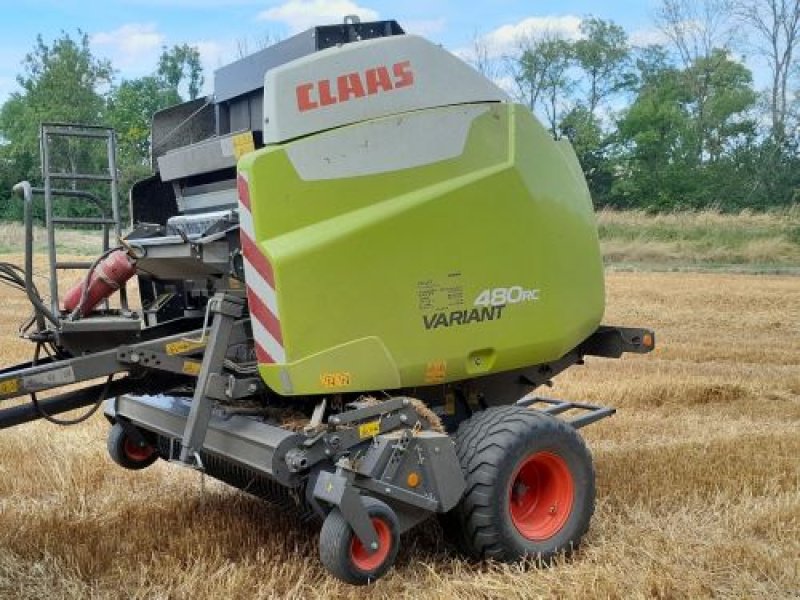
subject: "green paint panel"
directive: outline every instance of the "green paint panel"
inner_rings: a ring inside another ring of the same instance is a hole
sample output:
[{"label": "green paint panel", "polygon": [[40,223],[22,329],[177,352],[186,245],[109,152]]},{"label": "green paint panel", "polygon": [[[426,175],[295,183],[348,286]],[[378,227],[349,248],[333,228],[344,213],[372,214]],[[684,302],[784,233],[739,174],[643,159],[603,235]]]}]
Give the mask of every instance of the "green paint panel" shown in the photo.
[{"label": "green paint panel", "polygon": [[[603,270],[591,200],[573,151],[567,142],[555,142],[523,106],[493,103],[472,125],[463,155],[429,165],[373,175],[321,181],[301,181],[286,153],[287,145],[269,147],[242,157],[238,167],[248,175],[256,240],[273,265],[287,364],[260,366],[262,377],[274,390],[285,395],[374,390],[439,383],[555,360],[591,334],[599,324],[604,310]],[[317,134],[336,137],[345,128]]]}]

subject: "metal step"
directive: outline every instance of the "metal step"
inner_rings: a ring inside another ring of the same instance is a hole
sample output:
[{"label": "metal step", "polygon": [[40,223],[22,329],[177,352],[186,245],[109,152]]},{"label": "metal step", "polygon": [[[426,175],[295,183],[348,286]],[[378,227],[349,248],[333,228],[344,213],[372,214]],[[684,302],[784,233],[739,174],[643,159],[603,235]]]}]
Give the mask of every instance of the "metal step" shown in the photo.
[{"label": "metal step", "polygon": [[584,413],[571,419],[564,419],[564,421],[576,429],[578,429],[615,414],[616,410],[612,408],[583,403],[562,400],[554,398],[539,396],[533,396],[522,399],[516,403],[519,406],[528,407],[553,416],[575,409]]}]

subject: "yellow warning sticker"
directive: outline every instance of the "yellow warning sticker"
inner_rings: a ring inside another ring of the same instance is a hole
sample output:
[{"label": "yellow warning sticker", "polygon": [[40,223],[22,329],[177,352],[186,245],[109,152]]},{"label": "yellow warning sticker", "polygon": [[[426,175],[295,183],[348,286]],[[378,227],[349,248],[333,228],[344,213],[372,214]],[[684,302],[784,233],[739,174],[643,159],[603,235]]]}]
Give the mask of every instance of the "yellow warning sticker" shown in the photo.
[{"label": "yellow warning sticker", "polygon": [[201,342],[190,340],[180,340],[165,345],[165,352],[169,355],[183,354],[193,350],[204,348],[206,345],[205,341]]},{"label": "yellow warning sticker", "polygon": [[15,393],[19,391],[20,383],[19,379],[14,378],[6,381],[0,382],[0,395],[3,395]]},{"label": "yellow warning sticker", "polygon": [[352,381],[351,376],[349,372],[337,372],[333,373],[324,373],[320,375],[320,382],[323,387],[331,389],[332,388],[338,388],[350,386]]},{"label": "yellow warning sticker", "polygon": [[254,140],[251,132],[247,132],[233,136],[233,143],[234,155],[237,160],[246,154],[255,150]]},{"label": "yellow warning sticker", "polygon": [[363,439],[370,438],[374,437],[380,433],[380,421],[376,420],[360,425],[358,428],[359,439]]},{"label": "yellow warning sticker", "polygon": [[447,361],[442,359],[428,362],[425,372],[424,379],[425,383],[434,384],[439,383],[443,383],[446,377],[447,371]]},{"label": "yellow warning sticker", "polygon": [[196,376],[200,373],[201,367],[201,363],[198,361],[185,360],[183,363],[182,369],[183,373]]}]

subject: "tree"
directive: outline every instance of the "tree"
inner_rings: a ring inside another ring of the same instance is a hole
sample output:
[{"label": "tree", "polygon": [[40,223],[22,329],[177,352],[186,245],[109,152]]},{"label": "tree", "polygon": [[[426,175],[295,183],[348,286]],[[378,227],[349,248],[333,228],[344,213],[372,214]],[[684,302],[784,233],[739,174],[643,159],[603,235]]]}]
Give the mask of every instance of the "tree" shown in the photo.
[{"label": "tree", "polygon": [[558,138],[558,126],[562,113],[567,112],[568,101],[574,82],[569,73],[573,57],[573,49],[572,44],[557,34],[549,32],[538,35],[532,35],[521,39],[519,43],[521,54],[518,58],[512,61],[512,74],[518,88],[520,98],[527,104],[532,111],[541,108],[547,121],[552,135]]},{"label": "tree", "polygon": [[[51,44],[46,44],[40,35],[33,50],[27,54],[22,63],[23,71],[16,79],[23,91],[13,93],[0,109],[0,136],[5,142],[0,157],[6,177],[12,180],[35,179],[39,160],[39,147],[38,136],[40,123],[47,121],[93,124],[101,124],[105,114],[105,98],[102,91],[109,83],[113,73],[109,62],[95,58],[91,53],[88,36],[80,30],[75,39],[65,32]],[[60,139],[52,154],[59,161],[58,168],[76,172],[80,169],[86,169],[90,172],[99,165],[104,153],[96,148],[92,151],[87,144],[80,144]]]},{"label": "tree", "polygon": [[604,205],[608,203],[608,198],[613,181],[613,162],[608,154],[612,138],[604,132],[599,120],[587,107],[579,104],[564,116],[559,125],[560,134],[570,140],[580,163],[592,197],[596,205]]},{"label": "tree", "polygon": [[[637,61],[641,85],[635,100],[618,123],[624,177],[617,182],[613,190],[615,199],[619,204],[634,205],[643,199],[646,206],[671,209],[681,206],[695,208],[716,204],[729,208],[741,207],[746,194],[742,183],[741,152],[753,144],[755,137],[755,122],[749,117],[756,99],[749,70],[741,64],[731,59],[726,50],[714,49],[708,57],[701,57],[684,69],[671,66],[663,50],[651,49]],[[703,105],[703,112],[698,111],[698,105]]]},{"label": "tree", "polygon": [[13,93],[0,111],[0,134],[12,147],[12,154],[19,156],[22,152],[38,156],[38,129],[41,122],[50,121],[91,124],[101,124],[104,114],[105,100],[98,90],[111,82],[112,70],[109,62],[97,59],[92,55],[87,34],[78,31],[78,37],[75,41],[67,32],[48,46],[39,35],[33,51],[27,54],[23,61],[23,73],[16,78],[23,91]]},{"label": "tree", "polygon": [[751,27],[757,38],[753,48],[767,59],[771,73],[770,110],[773,136],[779,143],[786,137],[786,120],[791,108],[791,93],[789,86],[793,66],[798,69],[797,64],[792,61],[800,44],[800,0],[737,0],[735,6],[736,14],[743,23]]},{"label": "tree", "polygon": [[700,162],[714,162],[740,138],[755,135],[755,122],[746,114],[755,105],[757,96],[752,87],[752,74],[744,65],[731,59],[727,50],[716,49],[707,57],[698,58],[684,73],[690,93],[703,94],[692,98],[689,106],[694,109],[695,131],[699,132],[699,140],[700,154],[698,158]]},{"label": "tree", "polygon": [[632,86],[632,78],[627,69],[630,57],[627,36],[623,28],[612,22],[594,18],[587,18],[582,21],[580,29],[584,37],[574,42],[574,55],[578,65],[586,73],[588,81],[588,90],[586,96],[586,105],[590,114],[595,115],[599,105],[614,94]]},{"label": "tree", "polygon": [[613,188],[614,203],[624,207],[641,206],[668,208],[674,206],[675,196],[684,191],[676,188],[688,180],[685,144],[685,133],[690,127],[690,115],[686,109],[689,97],[680,71],[667,63],[663,52],[657,48],[649,48],[637,61],[640,84],[638,92],[632,104],[623,114],[617,125],[620,157],[620,175]]},{"label": "tree", "polygon": [[198,48],[186,44],[173,46],[171,49],[163,48],[158,64],[157,75],[164,82],[165,87],[174,91],[176,98],[180,99],[179,88],[182,83],[186,83],[189,100],[196,99],[204,81]]},{"label": "tree", "polygon": [[698,59],[710,56],[715,48],[729,47],[733,36],[733,30],[731,26],[732,0],[662,0],[656,12],[656,23],[673,45],[684,67],[688,67]]},{"label": "tree", "polygon": [[164,87],[163,83],[157,76],[146,76],[138,79],[123,81],[114,88],[109,99],[108,110],[110,123],[117,133],[120,164],[126,166],[147,165],[150,148],[150,125],[153,114],[158,111],[181,101],[173,89]]},{"label": "tree", "polygon": [[501,66],[496,57],[490,42],[486,37],[482,35],[476,30],[472,36],[470,54],[468,61],[472,66],[486,77],[492,80],[498,79],[501,74]]}]

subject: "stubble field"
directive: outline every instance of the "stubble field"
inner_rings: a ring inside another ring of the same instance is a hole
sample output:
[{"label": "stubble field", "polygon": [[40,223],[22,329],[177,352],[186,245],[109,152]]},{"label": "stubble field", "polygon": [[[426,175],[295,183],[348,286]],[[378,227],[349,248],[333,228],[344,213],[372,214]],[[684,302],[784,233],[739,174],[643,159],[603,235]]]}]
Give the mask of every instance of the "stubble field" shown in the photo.
[{"label": "stubble field", "polygon": [[[610,272],[606,323],[649,326],[656,330],[658,349],[652,355],[628,357],[621,361],[594,359],[561,375],[548,394],[616,406],[617,416],[583,430],[595,457],[598,481],[597,510],[583,547],[571,558],[549,569],[464,561],[445,544],[434,519],[405,537],[395,570],[366,591],[342,585],[328,576],[317,559],[317,526],[297,524],[289,515],[238,492],[161,462],[144,472],[127,472],[112,464],[105,451],[106,422],[99,414],[81,426],[64,429],[40,422],[0,432],[0,598],[365,598],[523,598],[546,597],[581,598],[800,598],[800,277],[720,274]],[[17,325],[29,312],[23,296],[0,286],[0,362],[4,365],[29,359],[29,344],[15,339]]]}]

